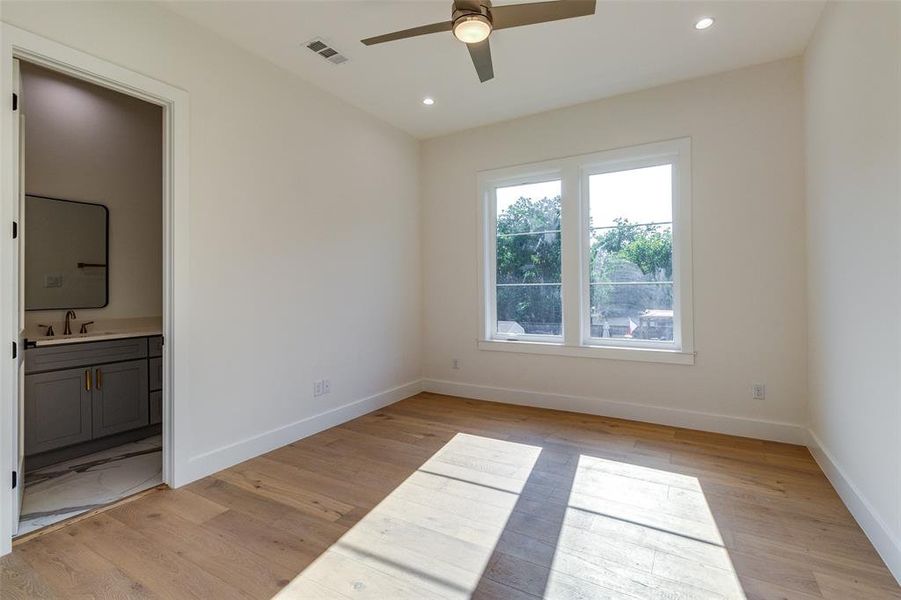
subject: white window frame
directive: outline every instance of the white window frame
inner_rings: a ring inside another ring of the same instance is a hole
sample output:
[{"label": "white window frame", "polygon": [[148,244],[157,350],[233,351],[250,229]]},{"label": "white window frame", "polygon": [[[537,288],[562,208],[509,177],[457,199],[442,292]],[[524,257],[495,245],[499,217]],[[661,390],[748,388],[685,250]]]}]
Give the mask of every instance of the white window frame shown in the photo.
[{"label": "white window frame", "polygon": [[[561,180],[561,199],[563,183],[562,172],[556,169],[538,170],[526,169],[521,172],[514,168],[505,171],[506,176],[488,181],[483,189],[485,197],[484,204],[486,211],[487,233],[490,232],[492,243],[487,246],[487,265],[495,265],[495,267],[487,269],[486,275],[488,279],[487,290],[489,297],[487,301],[488,317],[486,321],[485,339],[496,339],[510,341],[520,341],[563,344],[564,336],[529,334],[500,334],[496,331],[497,311],[496,252],[497,248],[496,239],[497,216],[496,205],[496,192],[497,188],[546,182],[557,180]],[[563,237],[563,225],[561,220],[561,244]],[[563,295],[563,289],[561,280],[561,303]],[[563,259],[561,250],[561,269]]]},{"label": "white window frame", "polygon": [[[695,355],[693,336],[691,241],[691,147],[689,137],[481,172],[478,174],[480,231],[479,289],[480,317],[478,347],[482,350],[683,364],[693,364]],[[672,164],[673,297],[673,342],[590,337],[590,290],[589,267],[590,236],[588,179],[591,175],[654,166]],[[496,326],[496,188],[548,181],[554,179],[561,180],[561,252],[563,336],[497,334]]]}]

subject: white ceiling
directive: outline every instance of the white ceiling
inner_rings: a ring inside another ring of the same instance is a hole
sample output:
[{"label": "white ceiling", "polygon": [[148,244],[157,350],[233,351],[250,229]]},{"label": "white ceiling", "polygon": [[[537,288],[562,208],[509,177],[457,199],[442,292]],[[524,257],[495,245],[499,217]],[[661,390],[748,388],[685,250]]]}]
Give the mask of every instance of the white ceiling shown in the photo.
[{"label": "white ceiling", "polygon": [[[391,1],[373,0],[341,1],[178,1],[165,4],[172,10],[208,28],[364,110],[415,135],[423,138],[667,83],[799,55],[805,48],[824,4],[820,1],[599,1],[595,16],[498,31],[490,36],[496,79],[480,84],[465,47],[446,32],[368,47],[359,39],[450,18],[450,0]],[[303,47],[304,42],[319,36],[351,60],[336,67]],[[715,16],[717,24],[704,32],[692,28],[698,17]],[[423,96],[434,96],[435,104],[429,108],[420,104]],[[496,5],[516,2],[496,0]]]}]

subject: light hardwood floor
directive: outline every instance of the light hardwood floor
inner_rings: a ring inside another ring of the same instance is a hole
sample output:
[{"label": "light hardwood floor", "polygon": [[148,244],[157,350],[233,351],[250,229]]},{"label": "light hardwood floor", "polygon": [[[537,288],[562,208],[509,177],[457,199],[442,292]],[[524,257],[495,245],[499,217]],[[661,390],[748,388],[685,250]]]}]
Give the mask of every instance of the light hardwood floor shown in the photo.
[{"label": "light hardwood floor", "polygon": [[1,598],[279,598],[476,598],[522,600],[538,598],[721,598],[860,599],[901,598],[900,589],[805,448],[801,447],[620,420],[468,400],[424,393],[175,490],[162,490],[19,544],[0,563]]}]

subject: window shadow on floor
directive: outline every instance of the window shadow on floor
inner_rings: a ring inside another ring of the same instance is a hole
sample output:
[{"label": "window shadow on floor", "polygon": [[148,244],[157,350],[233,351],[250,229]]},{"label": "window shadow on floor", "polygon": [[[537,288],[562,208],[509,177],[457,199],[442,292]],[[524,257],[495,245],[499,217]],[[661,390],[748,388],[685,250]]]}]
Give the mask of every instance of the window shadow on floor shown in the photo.
[{"label": "window shadow on floor", "polygon": [[706,597],[746,598],[697,478],[594,455],[590,452],[544,446],[520,494],[474,593],[473,598],[526,597],[598,598],[615,596],[647,598]]},{"label": "window shadow on floor", "polygon": [[279,598],[300,598],[323,585],[338,592],[358,596],[388,594],[396,597],[515,598],[635,596],[640,597],[745,597],[697,478],[662,469],[642,466],[563,443],[550,443],[525,437],[522,442],[460,431],[437,450],[352,527],[283,591]]}]

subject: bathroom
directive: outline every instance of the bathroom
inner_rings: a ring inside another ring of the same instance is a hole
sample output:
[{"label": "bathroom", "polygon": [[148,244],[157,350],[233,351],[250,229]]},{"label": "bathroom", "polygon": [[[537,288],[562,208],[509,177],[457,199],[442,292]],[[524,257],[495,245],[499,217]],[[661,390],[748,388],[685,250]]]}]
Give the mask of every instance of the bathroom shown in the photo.
[{"label": "bathroom", "polygon": [[23,173],[17,236],[21,236],[19,265],[20,309],[20,360],[18,477],[18,537],[40,534],[41,530],[148,490],[162,484],[163,372],[163,108],[138,98],[23,61],[18,61],[19,164]]}]

